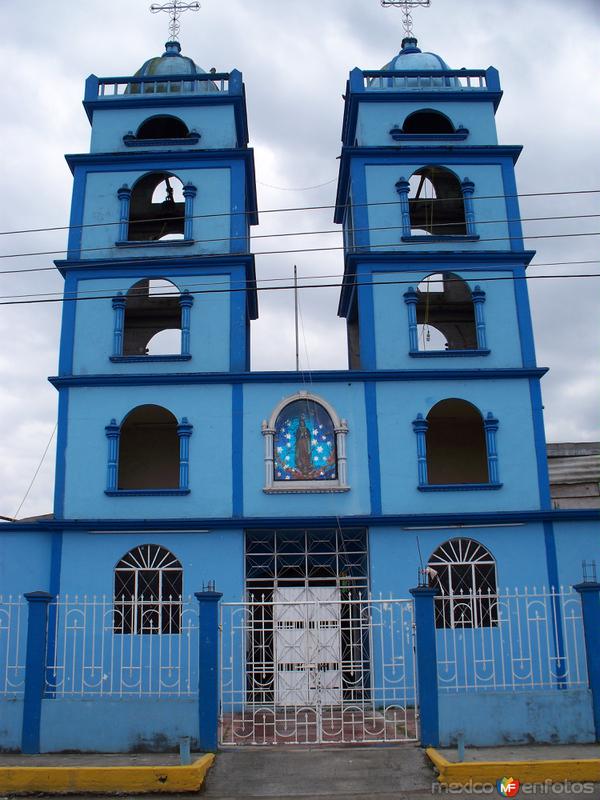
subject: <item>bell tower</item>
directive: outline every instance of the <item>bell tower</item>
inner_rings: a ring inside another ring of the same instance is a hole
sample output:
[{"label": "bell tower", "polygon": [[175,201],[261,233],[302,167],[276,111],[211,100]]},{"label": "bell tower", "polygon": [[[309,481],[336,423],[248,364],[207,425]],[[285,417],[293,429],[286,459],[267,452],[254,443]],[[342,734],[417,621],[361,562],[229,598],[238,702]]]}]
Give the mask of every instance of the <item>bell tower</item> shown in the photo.
[{"label": "bell tower", "polygon": [[[231,386],[197,388],[193,376],[199,373],[222,374],[249,370],[249,321],[257,316],[254,262],[249,252],[249,228],[258,222],[253,151],[249,148],[245,93],[241,72],[206,72],[181,53],[181,44],[172,38],[161,57],[149,58],[133,76],[87,78],[83,104],[92,128],[90,153],[66,156],[74,181],[67,259],[56,263],[65,279],[65,299],[58,378],[51,379],[59,391],[59,431],[55,510],[56,517],[125,517],[143,514],[175,516],[190,514],[185,502],[170,499],[175,495],[188,495],[194,487],[188,463],[194,425],[203,414],[204,445],[210,444],[214,407],[231,408]],[[153,433],[130,460],[125,453],[144,431]],[[232,513],[225,499],[232,494],[224,487],[221,500],[214,498],[222,514]],[[207,510],[196,506],[195,515]],[[195,480],[202,481],[201,467]]]}]

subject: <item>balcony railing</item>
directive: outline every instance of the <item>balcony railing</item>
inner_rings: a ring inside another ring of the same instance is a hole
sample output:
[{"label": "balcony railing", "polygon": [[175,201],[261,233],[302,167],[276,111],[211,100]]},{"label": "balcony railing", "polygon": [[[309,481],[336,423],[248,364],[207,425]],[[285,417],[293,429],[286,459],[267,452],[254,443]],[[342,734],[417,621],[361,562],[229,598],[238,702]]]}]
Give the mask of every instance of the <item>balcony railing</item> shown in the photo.
[{"label": "balcony railing", "polygon": [[92,75],[87,79],[85,98],[87,102],[140,97],[163,97],[177,95],[192,95],[222,94],[230,95],[242,93],[242,75],[235,69],[230,73],[180,74],[153,76],[97,77]]},{"label": "balcony railing", "polygon": [[351,86],[353,91],[364,92],[403,92],[432,91],[471,92],[500,91],[498,72],[493,68],[486,70],[423,70],[418,72],[405,70],[354,70],[351,74]]}]

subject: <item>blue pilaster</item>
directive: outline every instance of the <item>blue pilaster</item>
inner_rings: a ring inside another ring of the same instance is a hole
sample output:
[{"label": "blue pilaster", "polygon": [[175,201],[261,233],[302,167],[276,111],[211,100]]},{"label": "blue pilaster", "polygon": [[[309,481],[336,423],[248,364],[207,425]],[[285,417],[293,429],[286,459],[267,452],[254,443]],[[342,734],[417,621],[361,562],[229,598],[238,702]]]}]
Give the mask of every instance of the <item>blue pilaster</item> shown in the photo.
[{"label": "blue pilaster", "polygon": [[115,312],[113,339],[113,356],[119,356],[123,355],[123,340],[126,299],[120,292],[112,301],[112,305]]},{"label": "blue pilaster", "polygon": [[490,484],[497,485],[500,483],[499,476],[496,436],[499,426],[499,422],[490,411],[484,420],[484,426],[486,438],[488,469],[488,479]]},{"label": "blue pilaster", "polygon": [[199,706],[199,736],[198,743],[200,751],[211,752],[217,750],[218,738],[219,700],[219,660],[218,656],[219,636],[218,631],[219,619],[219,603],[223,594],[215,591],[204,591],[195,593],[199,603],[199,628],[200,632],[199,641],[199,666],[198,670],[199,690],[198,698]]},{"label": "blue pilaster", "polygon": [[417,314],[416,308],[418,301],[418,297],[417,293],[414,289],[414,287],[410,287],[404,294],[404,300],[407,306],[409,329],[409,340],[410,352],[418,352],[418,337]]},{"label": "blue pilaster", "polygon": [[193,296],[188,292],[183,292],[179,302],[181,310],[181,355],[187,356],[191,355],[190,344],[190,334],[191,310],[194,300]]},{"label": "blue pilaster", "polygon": [[420,737],[422,746],[431,746],[435,747],[439,745],[439,720],[437,666],[435,615],[434,603],[437,592],[436,588],[419,587],[409,590],[414,598],[414,616],[416,632],[416,648],[418,689],[420,722]]},{"label": "blue pilaster", "polygon": [[126,241],[128,238],[129,218],[131,195],[132,191],[128,185],[124,185],[118,190],[117,194],[120,204],[119,227],[119,241]]},{"label": "blue pilaster", "polygon": [[118,480],[118,460],[119,450],[120,428],[115,419],[112,419],[110,424],[104,428],[105,430],[108,442],[108,455],[107,478],[107,491],[116,491]]},{"label": "blue pilaster", "polygon": [[193,216],[194,198],[196,197],[197,191],[196,187],[189,183],[183,187],[183,193],[185,200],[184,239],[188,241],[193,240],[193,228],[194,220]]},{"label": "blue pilaster", "polygon": [[179,438],[180,448],[180,467],[179,488],[186,491],[189,487],[189,460],[190,456],[189,441],[193,431],[193,425],[190,424],[187,417],[183,417],[182,422],[177,428],[177,433]]},{"label": "blue pilaster", "polygon": [[411,232],[409,197],[410,185],[408,180],[403,176],[396,184],[396,188],[400,198],[400,206],[402,226],[402,236],[410,236]]},{"label": "blue pilaster", "polygon": [[420,412],[412,423],[417,439],[417,456],[418,476],[419,486],[424,486],[428,485],[427,455],[426,440],[426,434],[429,424]]},{"label": "blue pilaster", "polygon": [[467,178],[462,181],[462,187],[464,207],[465,214],[466,232],[467,236],[472,236],[476,235],[475,220],[475,216],[473,202],[474,189],[475,187],[474,183]]},{"label": "blue pilaster", "polygon": [[48,608],[53,596],[45,592],[39,591],[25,594],[28,604],[28,620],[25,673],[21,751],[26,754],[36,754],[40,752],[40,736],[42,701],[45,687]]},{"label": "blue pilaster", "polygon": [[600,741],[600,582],[585,582],[573,587],[581,596],[586,652],[589,686],[592,692],[592,696],[596,741]]},{"label": "blue pilaster", "polygon": [[487,341],[483,308],[486,298],[486,293],[481,289],[479,285],[476,285],[474,290],[472,293],[472,299],[474,307],[476,325],[477,341],[478,348],[483,350],[487,348]]}]

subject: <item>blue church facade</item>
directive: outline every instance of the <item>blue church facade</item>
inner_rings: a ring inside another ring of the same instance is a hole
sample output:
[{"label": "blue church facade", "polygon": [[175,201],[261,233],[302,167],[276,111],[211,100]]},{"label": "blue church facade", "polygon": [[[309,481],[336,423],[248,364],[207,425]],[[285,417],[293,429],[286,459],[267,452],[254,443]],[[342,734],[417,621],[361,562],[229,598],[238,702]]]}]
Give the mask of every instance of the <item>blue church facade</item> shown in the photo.
[{"label": "blue church facade", "polygon": [[[214,585],[234,612],[261,614],[262,626],[246,625],[239,652],[236,632],[221,644],[222,679],[212,694],[229,691],[230,711],[239,716],[246,704],[312,708],[315,692],[303,696],[302,676],[277,690],[277,676],[259,691],[250,672],[306,674],[308,662],[277,639],[279,629],[341,629],[320,685],[328,685],[327,708],[358,702],[339,663],[366,638],[363,607],[353,623],[354,604],[386,597],[412,603],[410,592],[420,577],[448,600],[436,601],[434,628],[460,632],[462,645],[479,630],[481,647],[500,625],[493,598],[512,590],[556,593],[581,581],[581,563],[598,558],[598,511],[551,509],[540,383],[546,369],[537,366],[525,275],[534,253],[524,247],[515,176],[520,147],[498,144],[494,118],[502,96],[497,70],[453,70],[409,38],[389,65],[379,71],[352,70],[347,83],[335,220],[344,229],[345,265],[338,313],[347,320],[349,370],[310,372],[253,372],[250,363],[250,330],[259,308],[249,232],[258,223],[253,150],[249,148],[245,92],[240,72],[204,74],[173,42],[132,77],[87,79],[84,106],[92,127],[90,153],[66,156],[74,178],[68,257],[56,264],[66,282],[58,375],[50,379],[60,395],[54,515],[0,526],[0,592],[5,599],[36,591],[50,595],[45,647],[53,658],[65,642],[69,603],[92,602],[100,620],[90,641],[106,642],[107,629],[122,661],[126,646],[160,660],[176,647],[180,659],[186,612],[181,599]],[[46,662],[41,750],[77,748],[63,729],[65,713],[79,719],[84,750],[172,746],[180,734],[199,739],[196,690],[160,693],[145,674],[136,678],[133,698],[120,681],[99,701],[95,690],[74,689],[85,665],[74,659],[68,692],[54,662]],[[555,677],[534,676],[531,684],[548,691],[544,728],[510,733],[550,739],[563,723],[568,741],[595,739],[590,689],[583,673],[572,682],[579,695],[557,709],[553,683],[571,684],[563,668],[567,650],[585,660],[583,628],[570,641],[555,635],[548,646]],[[404,620],[403,738],[418,738],[417,686],[423,680],[411,655],[412,618]],[[386,657],[359,645],[370,703],[381,708]],[[11,750],[21,746],[23,707],[15,689],[0,745]],[[548,630],[563,630],[562,601],[550,600]],[[257,656],[249,656],[268,617],[271,638]],[[314,602],[321,610],[315,619],[293,615]],[[120,733],[94,728],[121,715]],[[187,678],[198,686],[199,673],[191,666]],[[15,647],[25,646],[25,619]],[[279,606],[292,613],[277,623]]]}]

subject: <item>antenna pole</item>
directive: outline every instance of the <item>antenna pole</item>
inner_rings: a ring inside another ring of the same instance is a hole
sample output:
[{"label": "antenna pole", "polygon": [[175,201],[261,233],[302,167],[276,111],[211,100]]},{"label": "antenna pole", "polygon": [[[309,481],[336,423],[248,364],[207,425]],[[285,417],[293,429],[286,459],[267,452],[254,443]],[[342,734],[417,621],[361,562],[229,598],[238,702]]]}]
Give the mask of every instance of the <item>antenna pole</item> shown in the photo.
[{"label": "antenna pole", "polygon": [[294,264],[294,296],[295,318],[295,349],[296,371],[300,371],[299,354],[299,316],[298,293],[298,287],[297,266]]}]

